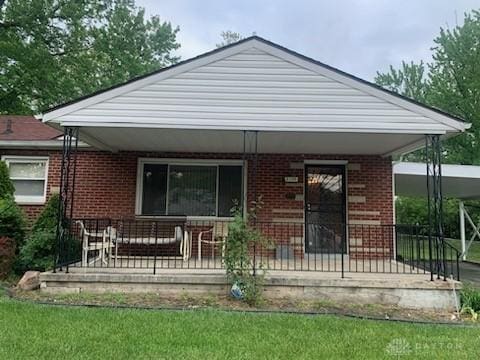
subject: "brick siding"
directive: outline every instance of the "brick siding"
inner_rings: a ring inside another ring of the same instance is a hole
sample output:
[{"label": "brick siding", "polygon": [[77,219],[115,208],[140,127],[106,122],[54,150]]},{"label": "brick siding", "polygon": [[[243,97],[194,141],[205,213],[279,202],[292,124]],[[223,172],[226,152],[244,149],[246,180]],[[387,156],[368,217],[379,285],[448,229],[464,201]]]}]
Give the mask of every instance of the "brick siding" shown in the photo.
[{"label": "brick siding", "polygon": [[[358,256],[375,255],[375,248],[391,247],[392,237],[382,234],[371,236],[367,241],[357,238],[353,232],[364,226],[388,225],[393,224],[392,159],[375,156],[346,155],[275,154],[258,154],[256,184],[256,193],[262,196],[264,203],[259,215],[259,221],[278,222],[284,219],[298,222],[303,220],[303,202],[304,188],[301,184],[294,185],[284,183],[284,176],[296,176],[303,185],[304,173],[303,164],[305,160],[347,160],[349,164],[347,168],[348,223],[355,224],[350,231],[350,252],[356,252]],[[79,151],[78,155],[74,213],[74,217],[133,218],[135,214],[137,163],[139,157],[166,158],[212,159],[242,159],[242,154],[144,153],[126,152],[112,153],[92,151]],[[59,187],[61,151],[2,151],[1,155],[7,154],[44,156],[49,154],[48,185],[47,197]],[[248,161],[248,199],[253,201],[254,183],[254,167],[251,157]],[[301,251],[304,245],[298,238],[297,230],[292,234],[284,235],[282,242],[294,243],[297,251]],[[22,206],[31,221],[37,216],[42,206]]]}]

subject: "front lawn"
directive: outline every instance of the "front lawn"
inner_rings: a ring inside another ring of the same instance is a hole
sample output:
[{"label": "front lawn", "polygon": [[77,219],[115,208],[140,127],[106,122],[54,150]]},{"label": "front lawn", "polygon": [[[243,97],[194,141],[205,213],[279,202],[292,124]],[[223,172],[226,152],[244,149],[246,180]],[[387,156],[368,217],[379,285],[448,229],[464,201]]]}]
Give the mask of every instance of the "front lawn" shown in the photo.
[{"label": "front lawn", "polygon": [[345,317],[239,313],[232,313],[213,310],[172,311],[94,308],[39,305],[10,299],[0,294],[0,359],[171,359],[255,359],[270,358],[275,359],[364,358],[427,358],[438,359],[479,358],[480,327],[466,327],[439,325],[424,325],[354,319]]},{"label": "front lawn", "polygon": [[[424,236],[419,236],[420,244],[417,243],[414,237],[403,234],[397,234],[397,256],[407,260],[428,260],[428,238]],[[477,240],[472,243],[468,251],[467,260],[480,263],[480,241]],[[456,239],[451,239],[447,238],[446,241],[460,252],[461,252],[461,241]],[[455,253],[447,247],[446,252],[447,260],[456,260]],[[433,259],[437,255],[433,251]]]},{"label": "front lawn", "polygon": [[[473,241],[468,251],[467,256],[467,260],[480,263],[480,241],[476,240],[477,241]],[[450,243],[459,250],[461,250],[461,242],[462,241],[458,240],[449,239],[448,242]],[[468,244],[468,239],[467,242]]]}]

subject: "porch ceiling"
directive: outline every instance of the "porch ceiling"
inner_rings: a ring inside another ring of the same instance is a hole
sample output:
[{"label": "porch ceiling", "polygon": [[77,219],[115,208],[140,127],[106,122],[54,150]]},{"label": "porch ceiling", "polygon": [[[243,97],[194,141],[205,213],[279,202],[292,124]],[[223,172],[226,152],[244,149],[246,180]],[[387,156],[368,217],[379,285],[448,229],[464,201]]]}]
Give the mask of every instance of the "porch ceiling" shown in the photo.
[{"label": "porch ceiling", "polygon": [[[81,127],[80,132],[80,139],[95,147],[105,150],[116,151],[186,152],[242,153],[244,146],[244,131],[218,130],[164,129],[154,128],[97,127]],[[294,132],[284,132],[260,131],[258,135],[258,153],[347,154],[378,155],[387,155],[410,150],[424,145],[424,136],[420,134],[346,133]],[[247,152],[253,150],[253,132],[246,132],[246,139]]]}]

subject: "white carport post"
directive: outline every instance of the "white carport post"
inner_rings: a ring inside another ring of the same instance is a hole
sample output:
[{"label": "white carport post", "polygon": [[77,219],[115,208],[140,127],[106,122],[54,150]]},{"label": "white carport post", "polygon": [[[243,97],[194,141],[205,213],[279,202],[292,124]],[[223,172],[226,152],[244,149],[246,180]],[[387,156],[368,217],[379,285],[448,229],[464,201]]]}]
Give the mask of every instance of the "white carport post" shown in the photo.
[{"label": "white carport post", "polygon": [[461,248],[462,256],[462,260],[466,260],[466,243],[465,222],[465,211],[464,202],[460,200],[459,204],[460,228]]},{"label": "white carport post", "polygon": [[480,223],[479,221],[476,225],[469,214],[467,209],[463,206],[463,215],[466,219],[470,225],[473,230],[473,233],[471,237],[468,242],[469,243],[466,243],[466,239],[462,241],[462,258],[465,260],[467,256],[468,251],[473,242],[477,237],[480,239]]}]

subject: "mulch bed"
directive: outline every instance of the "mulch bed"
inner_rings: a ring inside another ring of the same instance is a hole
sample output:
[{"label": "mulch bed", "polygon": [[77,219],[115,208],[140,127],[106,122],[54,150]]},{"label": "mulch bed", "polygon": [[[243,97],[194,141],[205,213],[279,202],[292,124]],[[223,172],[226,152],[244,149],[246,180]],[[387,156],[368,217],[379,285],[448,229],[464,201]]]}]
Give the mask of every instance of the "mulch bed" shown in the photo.
[{"label": "mulch bed", "polygon": [[381,320],[402,321],[426,323],[467,324],[473,323],[465,317],[460,317],[453,312],[434,310],[407,309],[399,307],[373,304],[364,305],[342,304],[321,300],[301,300],[286,298],[272,300],[266,299],[258,307],[252,307],[243,302],[227,296],[211,295],[197,295],[186,293],[179,296],[168,296],[152,293],[108,293],[100,294],[90,293],[68,294],[50,294],[39,291],[21,291],[11,287],[8,294],[12,297],[19,300],[58,305],[91,306],[182,310],[205,309],[213,309],[227,311],[270,312],[308,314],[331,314]]}]

